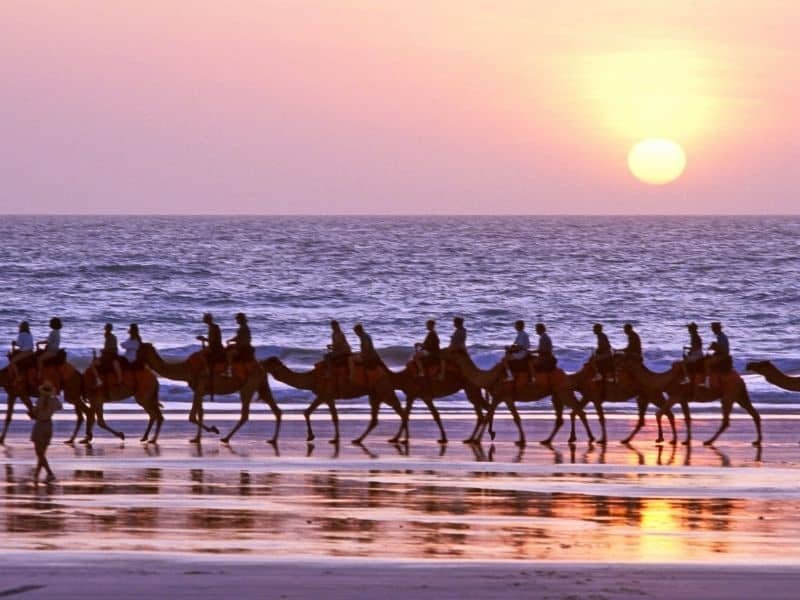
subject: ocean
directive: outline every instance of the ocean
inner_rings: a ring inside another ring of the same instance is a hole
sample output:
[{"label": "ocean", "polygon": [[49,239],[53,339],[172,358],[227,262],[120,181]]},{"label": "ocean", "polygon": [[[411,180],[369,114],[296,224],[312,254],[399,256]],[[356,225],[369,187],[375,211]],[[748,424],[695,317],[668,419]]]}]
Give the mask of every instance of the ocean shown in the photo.
[{"label": "ocean", "polygon": [[[411,356],[413,344],[425,336],[425,320],[434,318],[444,345],[450,336],[453,315],[465,317],[470,351],[483,368],[494,364],[514,338],[513,321],[524,318],[535,344],[534,323],[546,322],[561,366],[570,372],[579,368],[596,344],[591,325],[600,321],[616,347],[624,347],[623,323],[632,322],[641,335],[648,366],[665,370],[689,341],[685,325],[696,320],[706,347],[712,340],[709,322],[723,321],[739,369],[749,360],[770,359],[787,372],[799,372],[798,332],[800,325],[800,217],[213,217],[7,216],[0,218],[0,284],[5,292],[0,308],[0,339],[14,340],[19,320],[29,320],[35,339],[45,339],[51,315],[63,319],[62,342],[75,366],[86,367],[93,349],[102,348],[104,323],[111,321],[121,342],[130,323],[139,323],[143,340],[152,342],[167,359],[178,360],[199,348],[194,336],[204,332],[202,313],[212,312],[227,338],[235,333],[234,313],[247,313],[259,358],[276,355],[297,369],[309,368],[323,353],[329,338],[329,319],[339,319],[355,347],[352,325],[362,322],[389,366],[399,369]],[[758,375],[745,378],[760,410],[788,411],[798,408],[800,398],[766,384]],[[181,383],[162,381],[162,397],[171,408],[185,407],[190,393]],[[279,402],[302,407],[311,397],[270,381]],[[464,399],[457,396],[438,402],[446,411],[465,408]],[[138,410],[130,400],[121,409]],[[234,396],[219,401],[238,403]]]}]

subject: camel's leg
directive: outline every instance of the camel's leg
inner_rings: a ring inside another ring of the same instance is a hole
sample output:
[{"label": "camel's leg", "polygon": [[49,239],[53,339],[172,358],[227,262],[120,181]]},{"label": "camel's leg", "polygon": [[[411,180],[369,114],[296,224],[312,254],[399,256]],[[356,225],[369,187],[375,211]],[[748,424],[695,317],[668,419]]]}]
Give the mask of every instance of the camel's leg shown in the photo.
[{"label": "camel's leg", "polygon": [[280,408],[271,393],[261,396],[272,412],[275,417],[276,421],[274,434],[268,441],[268,443],[273,445],[277,444],[281,426],[282,418],[282,412]]},{"label": "camel's leg", "polygon": [[484,416],[482,410],[476,403],[472,403],[472,407],[476,414],[476,419],[475,426],[470,436],[462,441],[465,443],[474,443],[477,434],[479,429],[483,424]]},{"label": "camel's leg", "polygon": [[563,405],[560,399],[554,397],[552,399],[556,417],[554,427],[549,437],[539,443],[543,445],[551,445],[553,439],[563,424]]},{"label": "camel's leg", "polygon": [[[595,441],[594,436],[590,428],[589,422],[584,410],[579,404],[573,411],[573,414],[576,410],[577,414],[581,421],[584,427],[587,434],[588,441],[591,443]],[[603,423],[604,437],[605,438],[605,428],[604,424],[605,422],[604,416],[602,412],[602,403],[599,407],[599,415],[601,415],[601,423]],[[604,446],[606,443],[605,439],[599,443]]]},{"label": "camel's leg", "polygon": [[[402,440],[408,441],[410,433],[408,427],[408,421],[402,421],[396,434],[388,440],[391,443],[396,443]],[[406,414],[410,416],[415,397],[410,394],[406,396]],[[402,437],[405,432],[405,438]]]},{"label": "camel's leg", "polygon": [[148,423],[144,432],[139,441],[143,443],[148,441],[148,438],[155,421],[155,416],[152,411],[145,408],[148,416]]},{"label": "camel's leg", "polygon": [[745,392],[738,400],[738,404],[750,415],[753,420],[757,433],[757,439],[752,442],[752,446],[760,446],[762,442],[761,420],[758,412],[753,406],[748,394]]},{"label": "camel's leg", "polygon": [[334,430],[334,436],[329,442],[329,443],[337,445],[337,453],[338,451],[338,445],[340,441],[340,430],[339,425],[338,412],[333,398],[328,398],[327,403],[331,417]]},{"label": "camel's leg", "polygon": [[241,408],[240,419],[229,433],[229,434],[220,440],[224,444],[228,444],[233,435],[248,421],[250,412],[251,395],[242,391],[240,394]]},{"label": "camel's leg", "polygon": [[157,382],[154,388],[151,392],[150,398],[147,404],[150,407],[149,412],[155,420],[155,431],[152,438],[147,443],[156,444],[164,421],[164,418],[159,400],[159,386]]},{"label": "camel's leg", "polygon": [[2,433],[0,433],[0,445],[4,445],[4,441],[10,424],[12,419],[14,405],[15,403],[15,398],[13,395],[9,394],[7,398],[7,409]]},{"label": "camel's leg", "polygon": [[682,444],[687,445],[687,446],[691,444],[691,428],[692,422],[690,410],[688,401],[684,398],[680,402],[681,407],[684,418],[684,422],[686,431],[686,437]]},{"label": "camel's leg", "polygon": [[370,403],[370,420],[363,434],[351,442],[355,444],[361,444],[365,438],[378,424],[378,415],[380,404],[379,400],[370,395],[369,399]]},{"label": "camel's leg", "polygon": [[[401,420],[401,427],[405,429],[407,433],[409,429],[408,423],[410,412],[403,410],[403,407],[394,391],[395,390],[390,390],[386,395],[384,402],[391,407],[400,418]],[[437,420],[442,431],[442,435],[444,438],[444,432],[441,425],[441,422]],[[377,398],[378,406],[380,406],[380,398]],[[438,418],[438,411],[434,416]]]},{"label": "camel's leg", "polygon": [[442,423],[439,412],[434,403],[432,397],[423,397],[423,401],[426,405],[439,429],[440,433],[440,438],[437,440],[439,444],[446,444],[448,441],[447,436]]},{"label": "camel's leg", "polygon": [[98,426],[106,430],[116,437],[121,440],[125,439],[124,433],[120,431],[115,430],[108,425],[105,421],[104,414],[104,406],[102,401],[98,401],[96,407],[97,422]]},{"label": "camel's leg", "polygon": [[506,402],[508,406],[512,416],[514,422],[517,427],[519,436],[517,441],[515,443],[518,447],[522,447],[526,445],[526,440],[522,424],[521,418],[516,407],[516,402],[512,399],[512,400]]},{"label": "camel's leg", "polygon": [[733,404],[730,400],[723,398],[722,401],[722,421],[718,430],[711,438],[703,442],[705,446],[713,444],[724,431],[729,427],[730,421],[730,413],[731,413]]},{"label": "camel's leg", "polygon": [[675,421],[675,417],[671,409],[666,409],[666,415],[670,425],[671,429],[671,437],[670,444],[674,446],[677,444],[677,435]]},{"label": "camel's leg", "polygon": [[[598,419],[601,426],[601,438],[597,442],[598,444],[605,445],[607,442],[607,433],[606,422],[604,413],[603,404],[601,399],[597,398],[592,402],[595,408]],[[592,436],[591,432],[589,432],[590,439]]]},{"label": "camel's leg", "polygon": [[315,438],[311,425],[310,418],[313,413],[325,400],[318,395],[312,402],[305,410],[303,413],[307,428],[307,442],[312,442]]},{"label": "camel's leg", "polygon": [[638,420],[632,432],[620,442],[623,444],[629,444],[635,436],[645,424],[645,417],[648,404],[647,400],[641,396],[637,397]]},{"label": "camel's leg", "polygon": [[190,443],[199,443],[201,439],[203,428],[203,408],[202,395],[199,391],[195,391],[193,399],[193,402],[189,417],[189,421],[197,425],[197,429],[196,436],[190,440]]},{"label": "camel's leg", "polygon": [[[96,416],[94,402],[92,398],[88,398],[88,405],[79,406],[77,402],[75,403],[76,416],[79,415],[83,412],[85,412],[86,424],[84,437],[80,440],[79,444],[89,444],[93,439],[93,432]],[[77,433],[78,429],[77,422],[73,437],[65,443],[71,443]]]}]

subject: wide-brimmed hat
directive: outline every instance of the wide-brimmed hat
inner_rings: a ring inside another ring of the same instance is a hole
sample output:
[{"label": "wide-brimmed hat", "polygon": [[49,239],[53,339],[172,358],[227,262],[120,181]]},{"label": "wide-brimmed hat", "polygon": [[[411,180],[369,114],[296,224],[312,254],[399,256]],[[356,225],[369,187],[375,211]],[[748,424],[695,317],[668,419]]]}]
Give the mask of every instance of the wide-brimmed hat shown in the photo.
[{"label": "wide-brimmed hat", "polygon": [[40,385],[38,389],[40,396],[52,396],[57,394],[57,391],[51,382],[45,381]]}]

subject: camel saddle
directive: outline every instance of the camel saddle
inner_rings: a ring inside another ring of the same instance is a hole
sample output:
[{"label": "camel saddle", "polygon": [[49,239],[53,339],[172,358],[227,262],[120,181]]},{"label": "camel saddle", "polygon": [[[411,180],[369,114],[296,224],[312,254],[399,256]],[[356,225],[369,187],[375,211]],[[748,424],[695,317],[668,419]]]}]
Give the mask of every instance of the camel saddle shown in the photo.
[{"label": "camel saddle", "polygon": [[539,386],[552,392],[561,388],[566,384],[567,380],[566,373],[561,369],[555,369],[551,371],[539,371],[535,372],[535,383]]},{"label": "camel saddle", "polygon": [[[441,367],[441,361],[439,357],[424,357],[422,360],[422,366],[424,371],[423,376],[431,378],[435,378],[440,375]],[[411,375],[415,376],[419,375],[418,366],[417,362],[415,360],[411,360],[406,364],[406,368]],[[460,372],[457,366],[450,361],[445,360],[445,373],[459,374]]]},{"label": "camel saddle", "polygon": [[372,387],[384,376],[385,372],[383,365],[368,366],[357,364],[353,366],[352,383],[363,386]]},{"label": "camel saddle", "polygon": [[709,378],[710,388],[721,395],[734,386],[737,385],[741,377],[739,373],[731,369],[730,371],[722,372],[712,371]]},{"label": "camel saddle", "polygon": [[[65,350],[62,349],[57,352],[55,356],[47,359],[43,363],[42,367],[60,367],[66,363],[67,354]],[[43,351],[36,351],[35,357],[38,357]]]}]

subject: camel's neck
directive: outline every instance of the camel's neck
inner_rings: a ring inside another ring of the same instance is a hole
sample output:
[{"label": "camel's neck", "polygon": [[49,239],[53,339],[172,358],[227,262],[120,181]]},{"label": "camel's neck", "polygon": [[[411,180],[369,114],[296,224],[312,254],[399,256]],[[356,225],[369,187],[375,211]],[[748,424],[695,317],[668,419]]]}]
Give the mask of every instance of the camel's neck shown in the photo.
[{"label": "camel's neck", "polygon": [[639,384],[650,389],[659,390],[664,390],[680,376],[680,373],[674,369],[670,369],[665,372],[659,373],[651,371],[642,364],[636,364],[631,366],[627,369],[632,378]]},{"label": "camel's neck", "polygon": [[294,371],[287,367],[281,361],[277,360],[272,364],[268,365],[264,365],[267,371],[277,380],[296,389],[313,390],[315,387],[315,379],[313,375],[313,371],[300,373]]},{"label": "camel's neck", "polygon": [[458,367],[466,380],[481,388],[485,389],[490,387],[498,381],[503,371],[503,367],[501,363],[488,370],[483,370],[476,366],[469,357],[461,356],[456,356],[451,359]]},{"label": "camel's neck", "polygon": [[189,370],[185,362],[177,363],[168,363],[163,360],[153,347],[144,357],[144,362],[160,376],[173,380],[186,381],[190,380]]},{"label": "camel's neck", "polygon": [[763,375],[768,382],[779,387],[789,391],[800,391],[800,377],[792,377],[785,374],[772,364],[770,363],[765,369]]}]

